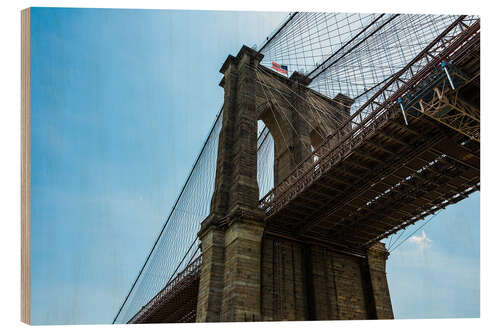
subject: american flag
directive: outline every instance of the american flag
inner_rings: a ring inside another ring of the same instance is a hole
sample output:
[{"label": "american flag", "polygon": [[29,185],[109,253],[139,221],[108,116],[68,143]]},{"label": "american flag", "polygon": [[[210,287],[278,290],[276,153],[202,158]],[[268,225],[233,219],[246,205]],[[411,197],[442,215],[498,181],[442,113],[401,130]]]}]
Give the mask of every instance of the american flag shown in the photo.
[{"label": "american flag", "polygon": [[277,71],[284,74],[288,74],[288,71],[287,66],[283,65],[280,65],[274,61],[272,63],[272,68]]}]

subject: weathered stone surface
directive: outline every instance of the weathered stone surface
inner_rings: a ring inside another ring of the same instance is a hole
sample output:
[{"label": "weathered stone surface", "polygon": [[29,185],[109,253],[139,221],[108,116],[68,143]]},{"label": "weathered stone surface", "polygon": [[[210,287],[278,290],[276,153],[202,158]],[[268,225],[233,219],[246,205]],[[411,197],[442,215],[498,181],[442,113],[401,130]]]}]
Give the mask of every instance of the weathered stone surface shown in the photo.
[{"label": "weathered stone surface", "polygon": [[274,237],[266,236],[263,241],[262,250],[262,320],[270,321],[275,320],[307,320],[307,312],[304,273],[302,260],[304,248],[302,244]]},{"label": "weathered stone surface", "polygon": [[201,244],[203,256],[203,262],[201,270],[197,309],[197,321],[202,322],[216,322],[220,321],[220,310],[222,302],[224,283],[224,264],[225,260],[224,245],[224,233],[222,229],[215,226],[211,225],[200,234]]},{"label": "weathered stone surface", "polygon": [[[378,269],[385,268],[383,252],[377,252],[376,259],[371,255],[367,258],[337,252],[319,245],[310,245],[292,241],[277,237],[264,236],[262,249],[262,320],[333,320],[388,319],[393,318],[389,295],[385,278],[385,272],[377,271],[367,264],[369,260]],[[368,282],[364,267],[369,267],[372,280]],[[375,298],[376,313],[374,313],[371,303],[371,297]],[[311,279],[309,284],[306,279]]]},{"label": "weathered stone surface", "polygon": [[381,242],[377,243],[368,250],[368,264],[370,271],[373,294],[376,316],[379,319],[393,319],[394,317],[386,275],[386,261],[389,253]]},{"label": "weathered stone surface", "polygon": [[202,253],[203,257],[197,313],[197,321],[249,321],[260,320],[260,282],[261,242],[263,230],[263,214],[257,209],[258,199],[257,170],[257,116],[255,98],[256,68],[263,56],[248,47],[242,47],[237,57],[229,56],[221,69],[225,79],[221,83],[225,91],[222,125],[219,141],[215,189],[212,199],[210,216],[203,222],[199,235],[202,242]]},{"label": "weathered stone surface", "polygon": [[261,283],[261,244],[263,229],[263,223],[260,221],[249,220],[244,218],[238,218],[233,221],[226,231],[225,240],[225,255],[226,259],[225,263],[226,267],[224,277],[224,295],[223,299],[221,321],[257,321],[261,319],[260,303]]},{"label": "weathered stone surface", "polygon": [[[262,211],[258,210],[257,159],[257,122],[260,118],[270,130],[275,143],[275,184],[280,182],[321,143],[322,139],[349,117],[349,108],[353,101],[346,96],[338,95],[333,100],[307,89],[310,80],[302,74],[293,73],[290,79],[258,68],[262,55],[244,45],[236,57],[228,56],[220,71],[225,75],[220,84],[224,89],[224,104],[222,124],[219,140],[215,188],[211,203],[211,214],[202,224],[199,234],[203,258],[197,306],[197,321],[317,320],[393,318],[392,310],[385,272],[387,253],[383,244],[377,244],[368,250],[365,256],[351,254],[318,244],[288,239],[266,233]],[[291,97],[284,100],[270,102],[261,81]],[[317,117],[308,105],[307,99],[311,99],[332,116],[324,121]],[[269,102],[258,111],[256,106],[258,98]],[[281,111],[278,115],[273,108],[278,106]]]}]

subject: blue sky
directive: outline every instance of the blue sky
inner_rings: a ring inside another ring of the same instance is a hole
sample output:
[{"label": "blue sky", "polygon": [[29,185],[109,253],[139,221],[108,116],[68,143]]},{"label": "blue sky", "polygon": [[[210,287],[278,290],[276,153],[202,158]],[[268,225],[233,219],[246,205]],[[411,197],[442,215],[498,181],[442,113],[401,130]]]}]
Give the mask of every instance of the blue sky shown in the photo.
[{"label": "blue sky", "polygon": [[[427,219],[432,219],[426,225],[390,254],[387,264],[387,275],[394,313],[396,318],[450,318],[479,317],[480,305],[480,255],[479,251],[480,233],[479,223],[480,219],[479,208],[480,193],[476,192],[468,198],[455,205],[450,206],[436,215]],[[404,231],[398,243],[414,232],[424,222],[420,222]]]},{"label": "blue sky", "polygon": [[[39,324],[111,323],[186,178],[222,103],[223,91],[218,85],[221,77],[218,70],[229,53],[236,54],[242,44],[259,44],[281,21],[287,13],[66,9],[33,8],[31,14],[31,82],[32,86],[31,133],[31,225],[32,323]],[[425,238],[421,231],[391,254],[388,264],[388,276],[395,315],[399,318],[477,316],[479,312],[479,193],[446,210],[425,226]]]}]

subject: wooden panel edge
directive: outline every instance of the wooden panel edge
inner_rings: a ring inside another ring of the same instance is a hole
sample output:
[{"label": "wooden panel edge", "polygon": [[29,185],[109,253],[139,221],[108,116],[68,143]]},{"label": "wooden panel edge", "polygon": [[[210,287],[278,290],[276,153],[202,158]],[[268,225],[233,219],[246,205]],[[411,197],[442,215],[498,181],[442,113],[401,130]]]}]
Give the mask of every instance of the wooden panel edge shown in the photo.
[{"label": "wooden panel edge", "polygon": [[21,11],[21,321],[27,324],[31,324],[30,297],[30,199],[30,73],[30,7]]}]

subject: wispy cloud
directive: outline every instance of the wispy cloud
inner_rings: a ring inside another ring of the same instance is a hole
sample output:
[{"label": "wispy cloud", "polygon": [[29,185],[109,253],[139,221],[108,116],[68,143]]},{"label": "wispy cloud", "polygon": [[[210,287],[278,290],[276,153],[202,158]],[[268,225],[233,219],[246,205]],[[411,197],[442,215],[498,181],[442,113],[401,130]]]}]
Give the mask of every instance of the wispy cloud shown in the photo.
[{"label": "wispy cloud", "polygon": [[421,249],[429,248],[432,241],[426,234],[424,230],[422,230],[422,232],[421,236],[416,236],[418,235],[412,236],[408,241],[415,244]]},{"label": "wispy cloud", "polygon": [[[479,276],[479,259],[469,253],[463,253],[457,250],[457,246],[463,246],[464,238],[456,239],[438,235],[449,226],[441,220],[441,224],[434,224],[425,231],[421,231],[411,237],[400,247],[390,255],[387,268],[387,275],[395,317],[400,319],[435,318],[471,318],[479,316],[479,295],[480,289]],[[462,222],[458,220],[454,220],[455,225]]]}]

